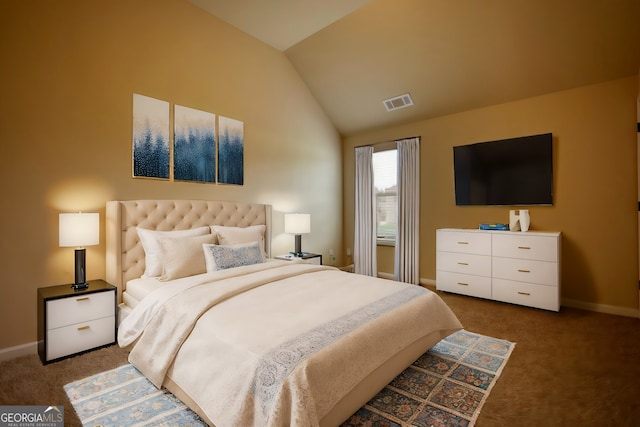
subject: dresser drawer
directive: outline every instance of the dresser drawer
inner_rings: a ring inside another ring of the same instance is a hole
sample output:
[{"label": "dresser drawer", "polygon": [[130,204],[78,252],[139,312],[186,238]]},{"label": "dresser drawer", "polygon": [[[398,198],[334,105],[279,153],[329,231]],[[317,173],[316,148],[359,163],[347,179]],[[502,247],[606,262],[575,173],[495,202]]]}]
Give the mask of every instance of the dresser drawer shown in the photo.
[{"label": "dresser drawer", "polygon": [[438,251],[436,257],[436,269],[439,270],[452,272],[482,276],[491,276],[491,257],[486,255],[480,255],[451,252],[444,252]]},{"label": "dresser drawer", "polygon": [[47,329],[52,329],[100,318],[111,316],[115,316],[115,292],[111,291],[72,296],[65,298],[46,301],[46,321]]},{"label": "dresser drawer", "polygon": [[[47,331],[47,337],[46,360],[51,360],[55,359],[101,346],[115,343],[115,316],[112,316],[58,328]],[[109,292],[104,294],[113,296]]]},{"label": "dresser drawer", "polygon": [[492,274],[494,278],[541,284],[558,287],[558,264],[554,262],[536,261],[522,259],[504,258],[493,257],[492,262]]},{"label": "dresser drawer", "polygon": [[436,235],[436,246],[438,251],[454,252],[483,255],[491,256],[491,234],[478,232],[462,232],[441,230],[437,230]]},{"label": "dresser drawer", "polygon": [[493,279],[492,288],[493,299],[500,301],[555,311],[559,311],[559,288],[556,287],[519,282],[500,279]]},{"label": "dresser drawer", "polygon": [[462,274],[443,271],[436,271],[436,288],[438,290],[462,294],[476,297],[490,299],[492,294],[491,287],[491,278],[489,277]]},{"label": "dresser drawer", "polygon": [[558,261],[558,238],[551,236],[540,236],[528,235],[524,233],[507,233],[503,234],[494,234],[492,241],[492,253],[494,257],[502,257],[526,259],[555,262]]}]

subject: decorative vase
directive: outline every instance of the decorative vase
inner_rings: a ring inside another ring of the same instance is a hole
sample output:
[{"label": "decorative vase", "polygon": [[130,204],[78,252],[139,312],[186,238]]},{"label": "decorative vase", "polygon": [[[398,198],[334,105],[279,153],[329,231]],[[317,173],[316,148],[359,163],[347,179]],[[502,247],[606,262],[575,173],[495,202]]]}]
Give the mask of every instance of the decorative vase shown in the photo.
[{"label": "decorative vase", "polygon": [[509,226],[509,230],[512,231],[519,231],[521,226],[520,225],[520,221],[519,217],[518,212],[517,210],[510,210],[510,212],[509,219],[510,217]]},{"label": "decorative vase", "polygon": [[528,231],[530,224],[530,218],[529,211],[527,210],[520,210],[519,213],[520,222],[520,226],[521,230],[525,232]]}]

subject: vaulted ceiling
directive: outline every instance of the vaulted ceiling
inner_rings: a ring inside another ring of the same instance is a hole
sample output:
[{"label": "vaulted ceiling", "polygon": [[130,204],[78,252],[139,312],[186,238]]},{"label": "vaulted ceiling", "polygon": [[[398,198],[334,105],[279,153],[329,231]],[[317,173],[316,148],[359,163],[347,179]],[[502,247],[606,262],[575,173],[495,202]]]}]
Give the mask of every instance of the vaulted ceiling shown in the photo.
[{"label": "vaulted ceiling", "polygon": [[[348,135],[386,126],[430,118],[634,75],[640,71],[640,0],[268,0],[189,0],[193,3],[243,31],[285,53],[342,135]],[[384,106],[383,100],[409,92],[415,105],[388,113]]]}]

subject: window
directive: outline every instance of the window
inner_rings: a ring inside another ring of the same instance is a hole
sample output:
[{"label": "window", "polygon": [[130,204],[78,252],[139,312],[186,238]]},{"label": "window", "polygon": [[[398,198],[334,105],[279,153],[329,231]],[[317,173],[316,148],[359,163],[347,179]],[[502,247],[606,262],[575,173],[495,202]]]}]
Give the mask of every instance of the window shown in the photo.
[{"label": "window", "polygon": [[397,226],[397,149],[391,149],[382,151],[374,152],[372,157],[374,180],[374,184],[376,196],[377,220],[377,243],[383,245],[394,245],[396,240]]}]

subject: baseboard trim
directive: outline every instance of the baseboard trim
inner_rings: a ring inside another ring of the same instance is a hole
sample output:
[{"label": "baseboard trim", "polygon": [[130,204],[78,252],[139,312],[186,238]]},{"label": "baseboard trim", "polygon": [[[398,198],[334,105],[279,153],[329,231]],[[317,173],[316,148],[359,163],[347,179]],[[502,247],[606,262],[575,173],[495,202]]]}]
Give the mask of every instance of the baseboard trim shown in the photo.
[{"label": "baseboard trim", "polygon": [[432,279],[430,279],[420,278],[420,284],[424,286],[427,285],[425,286],[435,287],[436,285],[436,281]]},{"label": "baseboard trim", "polygon": [[390,273],[380,272],[378,272],[377,275],[378,277],[390,280],[394,280],[395,279],[395,275]]},{"label": "baseboard trim", "polygon": [[637,318],[640,317],[640,310],[631,308],[623,307],[587,302],[564,298],[561,298],[561,306],[575,308],[597,312],[608,314]]},{"label": "baseboard trim", "polygon": [[28,355],[37,354],[38,350],[38,342],[33,342],[3,349],[0,349],[0,362],[9,360]]}]

